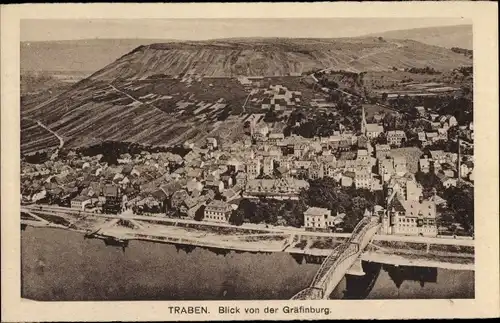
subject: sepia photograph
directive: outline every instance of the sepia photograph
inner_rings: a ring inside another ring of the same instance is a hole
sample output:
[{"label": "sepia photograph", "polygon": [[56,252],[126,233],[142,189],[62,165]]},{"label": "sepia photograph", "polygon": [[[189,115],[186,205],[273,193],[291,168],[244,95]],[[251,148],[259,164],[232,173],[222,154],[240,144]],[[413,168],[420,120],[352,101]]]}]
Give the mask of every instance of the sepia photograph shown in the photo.
[{"label": "sepia photograph", "polygon": [[21,20],[21,181],[22,297],[38,300],[135,300],[357,299],[474,298],[474,186],[472,26],[466,19],[320,19],[314,23],[308,19],[105,20]]},{"label": "sepia photograph", "polygon": [[[475,188],[478,161],[474,138],[478,101],[474,20],[466,17],[389,17],[163,18],[29,18],[19,19],[18,135],[20,152],[9,152],[11,160],[18,157],[19,186],[14,186],[20,215],[19,246],[19,294],[21,302],[73,304],[114,301],[168,301],[162,309],[171,315],[259,315],[278,313],[304,318],[331,317],[336,310],[320,301],[336,301],[337,309],[354,300],[474,300],[479,297],[477,282],[477,220]],[[288,301],[277,307],[216,306],[214,311],[205,301]]]}]

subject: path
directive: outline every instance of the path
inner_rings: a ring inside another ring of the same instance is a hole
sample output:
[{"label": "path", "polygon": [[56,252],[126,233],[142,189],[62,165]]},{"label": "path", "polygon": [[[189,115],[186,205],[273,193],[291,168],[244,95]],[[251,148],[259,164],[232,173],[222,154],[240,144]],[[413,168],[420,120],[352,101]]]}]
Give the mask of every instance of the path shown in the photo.
[{"label": "path", "polygon": [[[284,227],[276,227],[270,226],[268,227],[251,224],[245,224],[241,226],[237,226],[227,223],[214,223],[185,219],[180,219],[168,218],[164,216],[155,216],[128,214],[115,215],[107,214],[92,213],[64,207],[45,205],[40,209],[40,205],[26,205],[21,208],[35,212],[45,211],[54,214],[73,214],[88,215],[105,218],[116,219],[132,219],[138,221],[154,221],[178,224],[192,224],[209,227],[232,228],[236,230],[256,230],[269,233],[278,234],[287,234],[300,236],[319,237],[342,238],[347,238],[351,237],[351,233],[336,233],[316,232],[306,231],[302,228]],[[446,237],[432,237],[410,236],[386,235],[376,234],[373,239],[375,241],[393,241],[436,244],[468,246],[474,246],[474,239],[471,237],[462,237],[458,238]]]}]

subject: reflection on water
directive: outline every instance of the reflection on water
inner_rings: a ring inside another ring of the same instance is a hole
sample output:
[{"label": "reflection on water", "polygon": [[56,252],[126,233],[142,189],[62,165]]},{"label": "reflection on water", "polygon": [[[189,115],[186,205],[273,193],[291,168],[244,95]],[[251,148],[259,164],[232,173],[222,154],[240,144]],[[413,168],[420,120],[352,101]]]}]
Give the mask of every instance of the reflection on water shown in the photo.
[{"label": "reflection on water", "polygon": [[[63,230],[29,227],[21,233],[22,245],[22,297],[40,300],[201,300],[288,299],[296,293],[309,285],[319,266],[320,259],[294,256],[284,253],[257,254],[216,249],[210,250],[193,247],[134,241],[123,251],[119,247],[107,246],[100,240],[84,239],[81,234]],[[364,276],[346,276],[330,296],[334,299],[438,298],[474,298],[474,271],[456,271],[432,268],[400,267],[363,262]]]}]

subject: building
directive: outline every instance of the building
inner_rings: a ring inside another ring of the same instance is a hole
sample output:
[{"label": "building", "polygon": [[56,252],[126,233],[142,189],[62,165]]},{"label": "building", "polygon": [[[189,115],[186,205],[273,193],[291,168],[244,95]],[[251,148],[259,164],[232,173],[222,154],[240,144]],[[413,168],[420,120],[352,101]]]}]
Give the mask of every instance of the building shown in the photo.
[{"label": "building", "polygon": [[372,139],[377,138],[380,134],[384,132],[384,129],[382,125],[376,124],[369,124],[367,123],[365,113],[364,106],[362,106],[362,112],[361,129],[361,133],[367,137],[368,139]]},{"label": "building", "polygon": [[378,124],[370,123],[371,124],[366,124],[366,134],[367,138],[372,139],[378,138],[380,134],[384,132],[384,128],[383,126]]},{"label": "building", "polygon": [[406,235],[435,236],[438,234],[436,220],[436,206],[434,198],[425,201],[422,196],[422,190],[420,186],[412,181],[407,181],[406,186],[406,192],[405,196],[400,195],[398,190],[389,189],[387,203],[386,212],[382,218],[382,225],[381,229],[384,234]]},{"label": "building", "polygon": [[274,161],[272,157],[264,157],[263,162],[263,175],[273,175],[274,169]]},{"label": "building", "polygon": [[297,200],[301,189],[305,189],[309,187],[308,181],[288,178],[270,179],[253,179],[247,181],[243,195],[246,198],[254,198],[261,197],[284,200],[289,199]]},{"label": "building", "polygon": [[377,144],[379,145],[375,145],[375,154],[377,159],[381,159],[385,158],[390,155],[390,146],[386,144]]},{"label": "building", "polygon": [[223,201],[217,200],[213,200],[205,207],[204,214],[204,220],[214,222],[222,222],[227,223],[231,215],[232,211],[231,205]]},{"label": "building", "polygon": [[313,207],[309,207],[304,213],[304,224],[305,228],[310,230],[313,229],[315,230],[320,229],[327,229],[327,221],[331,216],[331,211],[325,208]]},{"label": "building", "polygon": [[414,108],[417,110],[420,117],[425,117],[426,115],[427,114],[424,106],[418,106]]},{"label": "building", "polygon": [[419,161],[419,166],[420,172],[425,173],[429,173],[430,171],[430,164],[431,160],[426,156],[425,155],[423,159],[422,157]]},{"label": "building", "polygon": [[247,178],[250,179],[256,178],[256,177],[260,175],[261,165],[260,160],[258,159],[252,159],[247,162],[246,167]]},{"label": "building", "polygon": [[282,133],[271,133],[270,135],[269,133],[268,142],[271,144],[276,144],[284,139],[284,134]]},{"label": "building", "polygon": [[207,148],[211,150],[216,149],[217,147],[217,140],[214,138],[210,137],[206,139]]},{"label": "building", "polygon": [[396,156],[393,158],[394,166],[394,170],[397,175],[404,175],[406,172],[407,174],[407,161],[405,157],[403,156]]},{"label": "building", "polygon": [[103,190],[103,194],[105,198],[105,202],[103,205],[103,213],[107,213],[116,214],[121,212],[122,206],[122,195],[120,191],[119,187],[112,185],[106,185]]},{"label": "building", "polygon": [[325,175],[325,168],[323,163],[319,161],[316,161],[311,163],[309,168],[308,171],[309,178],[313,180],[316,179],[320,179],[324,177]]},{"label": "building", "polygon": [[392,131],[388,131],[387,134],[387,141],[389,145],[396,146],[400,147],[404,139],[405,141],[406,139],[406,135],[404,131],[400,130],[396,130]]},{"label": "building", "polygon": [[395,172],[394,167],[394,163],[392,158],[385,158],[383,159],[379,159],[378,162],[378,173],[381,177],[384,182],[387,182]]},{"label": "building", "polygon": [[84,209],[86,205],[91,203],[92,199],[88,196],[86,196],[80,195],[71,200],[71,208],[75,209],[84,210]]},{"label": "building", "polygon": [[371,157],[368,152],[368,150],[362,149],[361,149],[357,151],[356,160],[360,162],[360,164],[369,165],[371,161]]},{"label": "building", "polygon": [[358,189],[362,188],[371,190],[372,186],[372,176],[371,171],[367,170],[360,170],[355,172],[355,176],[354,180],[355,186]]}]

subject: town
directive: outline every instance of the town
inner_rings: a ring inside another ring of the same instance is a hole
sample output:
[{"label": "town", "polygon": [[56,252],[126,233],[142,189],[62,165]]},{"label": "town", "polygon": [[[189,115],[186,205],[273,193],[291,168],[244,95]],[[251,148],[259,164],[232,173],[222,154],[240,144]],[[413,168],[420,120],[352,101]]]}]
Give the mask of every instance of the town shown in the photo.
[{"label": "town", "polygon": [[[265,226],[287,226],[312,231],[350,233],[364,215],[378,216],[382,224],[379,232],[386,235],[441,236],[474,236],[473,205],[474,163],[473,156],[473,122],[450,114],[440,114],[437,108],[414,104],[404,111],[390,108],[413,101],[406,96],[379,93],[379,98],[370,103],[329,80],[330,73],[322,71],[302,78],[314,90],[328,96],[330,101],[310,98],[306,102],[315,110],[313,118],[296,107],[301,105],[301,91],[292,91],[280,84],[264,84],[265,90],[251,89],[243,108],[248,115],[241,124],[245,136],[234,141],[223,140],[215,136],[196,142],[187,140],[181,145],[155,147],[136,144],[107,141],[95,146],[56,151],[42,163],[25,155],[21,165],[21,204],[57,205],[87,212],[110,214],[130,213],[238,225],[248,222]],[[252,87],[252,82],[262,82],[262,78],[238,78],[245,87]],[[281,116],[288,116],[286,124],[275,122]]]}]

